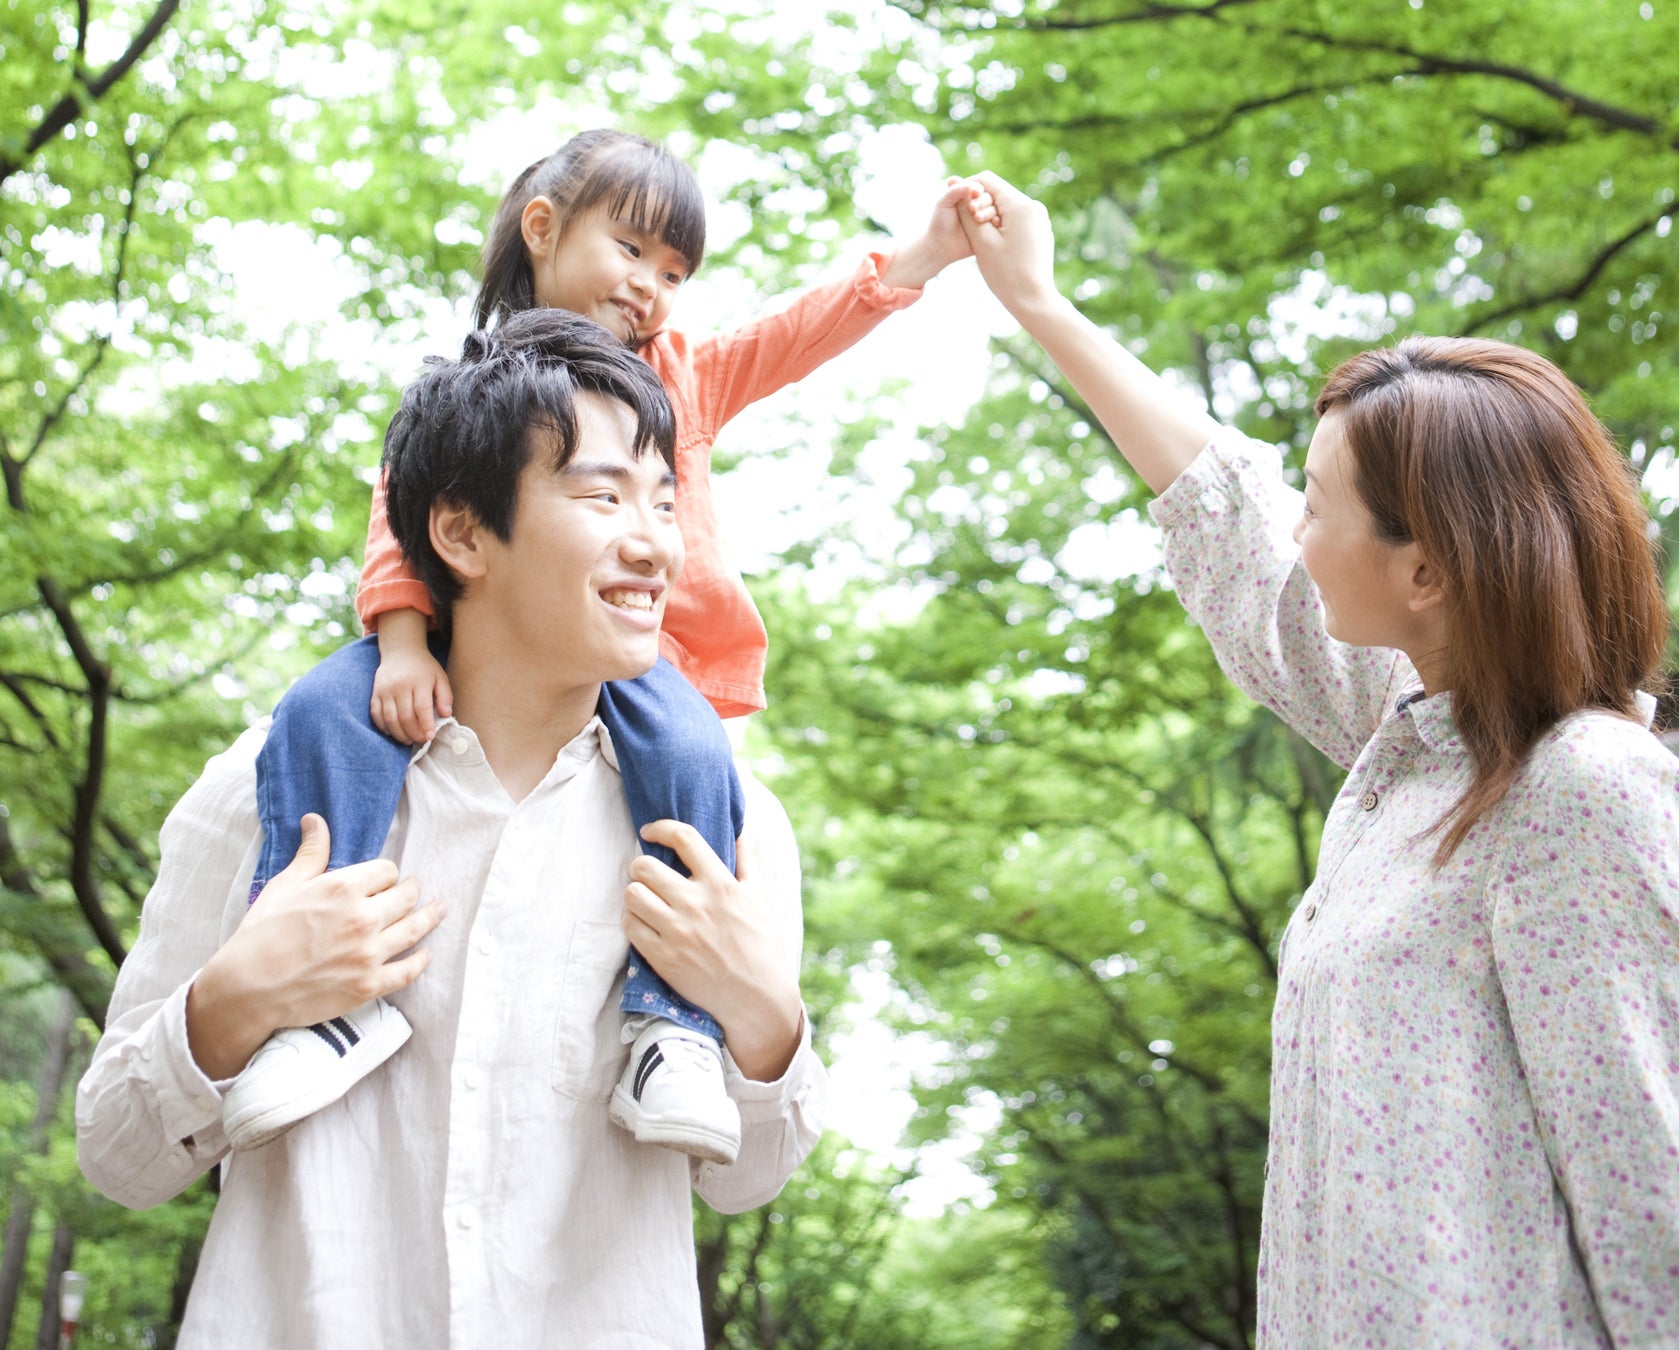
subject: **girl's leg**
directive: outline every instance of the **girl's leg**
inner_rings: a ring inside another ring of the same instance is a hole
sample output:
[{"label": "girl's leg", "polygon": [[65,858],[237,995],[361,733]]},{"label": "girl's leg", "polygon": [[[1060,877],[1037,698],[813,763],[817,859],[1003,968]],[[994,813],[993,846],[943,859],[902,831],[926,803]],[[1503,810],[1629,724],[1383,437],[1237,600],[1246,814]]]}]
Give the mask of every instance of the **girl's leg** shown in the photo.
[{"label": "girl's leg", "polygon": [[[267,882],[288,865],[299,846],[301,816],[312,811],[325,818],[331,835],[329,868],[377,858],[394,817],[412,751],[375,730],[368,709],[380,653],[370,637],[339,650],[298,681],[279,702],[257,762],[257,801],[264,838],[250,894],[253,902]],[[222,1124],[232,1149],[257,1149],[343,1095],[399,1049],[411,1033],[405,1017],[378,998],[325,1023],[278,1031],[255,1055],[225,1093]]]},{"label": "girl's leg", "polygon": [[279,702],[257,763],[257,802],[264,834],[250,899],[290,862],[300,843],[300,820],[307,811],[325,818],[331,835],[329,868],[377,858],[394,817],[413,750],[381,734],[372,724],[369,703],[379,655],[376,639],[367,637],[338,650],[300,679]]},{"label": "girl's leg", "polygon": [[[732,873],[736,864],[735,844],[744,820],[744,800],[727,735],[711,705],[663,658],[640,679],[603,684],[599,712],[613,741],[633,823],[637,829],[657,819],[676,819],[695,827]],[[632,1016],[653,1016],[702,1032],[721,1043],[721,1029],[709,1014],[677,995],[633,949],[620,1010]],[[688,870],[670,848],[648,843],[644,849],[686,877]]]}]

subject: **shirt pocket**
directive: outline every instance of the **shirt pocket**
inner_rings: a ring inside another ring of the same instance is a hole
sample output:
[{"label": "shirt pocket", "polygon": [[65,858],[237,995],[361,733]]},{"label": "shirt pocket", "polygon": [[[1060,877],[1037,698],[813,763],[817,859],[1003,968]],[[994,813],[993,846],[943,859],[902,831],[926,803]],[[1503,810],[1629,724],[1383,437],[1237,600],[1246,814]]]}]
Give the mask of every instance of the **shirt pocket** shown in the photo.
[{"label": "shirt pocket", "polygon": [[581,920],[573,925],[560,991],[553,1046],[552,1084],[555,1091],[581,1101],[604,1102],[610,1094],[628,1051],[620,1037],[622,1018],[617,1009],[622,973],[628,957],[628,943],[619,923]]}]

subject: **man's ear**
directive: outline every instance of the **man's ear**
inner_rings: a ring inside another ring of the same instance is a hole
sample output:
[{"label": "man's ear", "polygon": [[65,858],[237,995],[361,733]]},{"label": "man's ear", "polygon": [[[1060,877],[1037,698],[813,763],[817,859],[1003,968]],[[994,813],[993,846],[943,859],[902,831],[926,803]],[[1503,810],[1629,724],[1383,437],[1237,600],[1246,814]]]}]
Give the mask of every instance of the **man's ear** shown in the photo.
[{"label": "man's ear", "polygon": [[439,558],[465,582],[482,577],[487,569],[487,552],[485,546],[490,534],[471,510],[466,507],[437,500],[432,506],[429,519],[429,535],[431,543]]},{"label": "man's ear", "polygon": [[558,226],[558,214],[551,199],[545,195],[537,195],[528,202],[521,214],[521,233],[528,251],[534,255],[545,255],[552,246]]}]

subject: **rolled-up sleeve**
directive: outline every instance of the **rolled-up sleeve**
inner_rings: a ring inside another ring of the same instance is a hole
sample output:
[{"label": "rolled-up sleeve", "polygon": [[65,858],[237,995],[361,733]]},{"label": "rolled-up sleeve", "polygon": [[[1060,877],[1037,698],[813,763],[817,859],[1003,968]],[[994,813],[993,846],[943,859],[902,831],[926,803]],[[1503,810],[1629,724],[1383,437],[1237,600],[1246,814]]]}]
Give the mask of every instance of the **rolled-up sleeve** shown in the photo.
[{"label": "rolled-up sleeve", "polygon": [[170,814],[161,832],[159,875],[143,906],[138,937],[117,978],[104,1033],[78,1089],[76,1109],[78,1157],[85,1176],[101,1193],[130,1208],[144,1208],[172,1198],[228,1151],[220,1120],[224,1084],[207,1079],[192,1056],[186,1028],[186,1003],[193,977],[241,918],[261,834],[256,810],[254,762],[266,729],[258,726],[213,760]]},{"label": "rolled-up sleeve", "polygon": [[[820,1140],[823,1128],[827,1078],[824,1066],[812,1047],[808,1017],[802,1017],[798,1047],[787,1070],[774,1082],[759,1082],[742,1074],[724,1047],[726,1086],[741,1114],[742,1144],[735,1164],[695,1163],[694,1187],[708,1205],[723,1213],[737,1213],[772,1201]],[[795,965],[802,959],[803,934],[799,860],[795,839],[785,811],[774,795],[741,764],[739,770],[746,801],[746,837],[758,883],[779,900],[787,960]]]}]

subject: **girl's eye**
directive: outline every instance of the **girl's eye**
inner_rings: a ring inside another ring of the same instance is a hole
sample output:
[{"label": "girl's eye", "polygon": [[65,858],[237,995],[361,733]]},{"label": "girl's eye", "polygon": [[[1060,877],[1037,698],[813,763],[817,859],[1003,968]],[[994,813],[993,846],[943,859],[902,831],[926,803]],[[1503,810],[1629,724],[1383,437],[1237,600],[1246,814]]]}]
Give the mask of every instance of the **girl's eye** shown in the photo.
[{"label": "girl's eye", "polygon": [[684,282],[685,278],[684,274],[677,272],[666,272],[663,279],[669,284],[673,286],[679,286]]},{"label": "girl's eye", "polygon": [[633,240],[623,239],[619,241],[621,245],[631,258],[639,258],[641,254],[640,248]]}]

